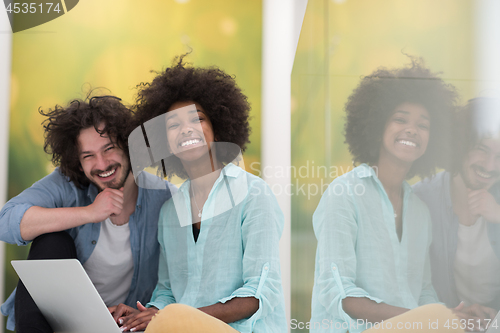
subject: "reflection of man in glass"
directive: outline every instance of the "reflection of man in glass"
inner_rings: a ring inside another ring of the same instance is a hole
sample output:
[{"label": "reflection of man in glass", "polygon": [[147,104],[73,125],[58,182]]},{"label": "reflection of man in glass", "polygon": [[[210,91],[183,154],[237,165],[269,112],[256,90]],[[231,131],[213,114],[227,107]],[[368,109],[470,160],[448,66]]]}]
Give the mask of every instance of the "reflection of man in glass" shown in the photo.
[{"label": "reflection of man in glass", "polygon": [[[122,330],[139,330],[147,327],[152,332],[286,332],[287,328],[279,262],[279,241],[284,223],[282,213],[275,198],[263,180],[248,173],[236,165],[240,151],[245,149],[249,136],[248,114],[250,106],[232,77],[216,68],[201,68],[185,67],[181,58],[179,62],[159,75],[139,93],[138,109],[135,116],[136,126],[143,125],[153,157],[157,144],[165,146],[165,139],[160,144],[156,134],[151,132],[157,120],[165,133],[168,157],[162,159],[161,168],[168,177],[176,176],[186,180],[175,195],[162,206],[159,224],[159,241],[162,248],[159,265],[159,280],[150,302],[145,307],[139,306],[139,311],[123,305],[110,309]],[[237,147],[236,153],[229,146]]]},{"label": "reflection of man in glass", "polygon": [[500,179],[500,128],[497,115],[500,114],[500,100],[489,98],[477,98],[470,101],[456,116],[455,133],[452,142],[452,161],[447,171],[440,173],[433,178],[424,180],[414,186],[415,193],[429,206],[433,223],[433,241],[431,247],[431,260],[433,284],[440,300],[452,307],[457,306],[462,301],[476,309],[476,313],[487,318],[493,316],[496,312],[487,308],[500,309],[500,233],[500,187],[494,183]]},{"label": "reflection of man in glass", "polygon": [[[171,197],[167,184],[163,181],[163,189],[144,189],[137,186],[130,170],[127,142],[128,128],[133,113],[116,98],[111,96],[100,96],[82,100],[75,100],[66,107],[57,106],[45,114],[45,150],[52,155],[52,160],[58,168],[4,205],[0,214],[0,240],[20,245],[26,245],[32,242],[28,259],[59,259],[78,258],[107,306],[125,303],[134,306],[138,299],[145,301],[149,300],[157,281],[159,245],[156,239],[158,215],[163,202]],[[8,328],[14,330],[13,314],[15,309],[15,324],[17,332],[54,332],[31,298],[23,284],[19,282],[17,292],[12,294],[2,307],[2,312],[9,315]],[[140,179],[156,179],[151,175],[143,174]]]}]

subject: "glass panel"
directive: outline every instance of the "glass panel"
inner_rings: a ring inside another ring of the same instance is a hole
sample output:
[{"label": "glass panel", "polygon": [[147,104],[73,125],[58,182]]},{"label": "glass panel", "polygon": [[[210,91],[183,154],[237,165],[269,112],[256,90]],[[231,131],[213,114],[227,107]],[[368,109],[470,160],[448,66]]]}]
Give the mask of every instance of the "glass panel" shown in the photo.
[{"label": "glass panel", "polygon": [[[397,0],[370,1],[332,0],[309,0],[295,59],[292,75],[292,169],[292,181],[294,188],[292,199],[292,332],[309,332],[305,327],[311,316],[311,296],[314,279],[316,241],[312,226],[312,215],[318,204],[322,194],[333,179],[353,169],[352,158],[344,141],[345,105],[349,96],[362,78],[382,66],[389,68],[402,67],[410,62],[408,55],[422,57],[432,72],[441,72],[440,77],[457,88],[462,102],[474,97],[476,92],[474,69],[474,21],[474,1],[430,0],[401,1]],[[414,178],[409,184],[415,183],[418,179]]]}]

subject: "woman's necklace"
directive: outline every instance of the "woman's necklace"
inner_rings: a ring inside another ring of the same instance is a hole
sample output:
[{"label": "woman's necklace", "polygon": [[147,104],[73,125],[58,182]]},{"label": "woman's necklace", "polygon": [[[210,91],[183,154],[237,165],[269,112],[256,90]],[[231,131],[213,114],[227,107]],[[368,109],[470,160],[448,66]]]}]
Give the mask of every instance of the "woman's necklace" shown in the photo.
[{"label": "woman's necklace", "polygon": [[198,205],[195,197],[194,190],[190,186],[191,190],[192,196],[195,204],[198,211],[198,217],[201,218],[202,216],[202,209],[200,209]]}]

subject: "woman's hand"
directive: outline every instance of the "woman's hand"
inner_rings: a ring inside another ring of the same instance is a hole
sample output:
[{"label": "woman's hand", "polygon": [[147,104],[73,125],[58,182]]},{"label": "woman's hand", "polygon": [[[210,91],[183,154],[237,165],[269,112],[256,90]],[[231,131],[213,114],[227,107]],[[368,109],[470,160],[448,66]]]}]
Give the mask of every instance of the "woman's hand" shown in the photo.
[{"label": "woman's hand", "polygon": [[[143,330],[147,327],[153,316],[159,311],[156,307],[146,308],[138,301],[137,303],[138,311],[130,307],[119,309],[124,311],[119,317],[117,311],[117,323],[119,324],[122,331],[129,331],[133,332]],[[115,314],[113,317],[115,318]]]},{"label": "woman's hand", "polygon": [[140,311],[129,306],[124,304],[118,304],[120,305],[109,307],[108,309],[112,315],[115,322],[120,326],[121,326],[122,322],[123,322],[122,317],[131,315],[135,313],[139,313]]}]

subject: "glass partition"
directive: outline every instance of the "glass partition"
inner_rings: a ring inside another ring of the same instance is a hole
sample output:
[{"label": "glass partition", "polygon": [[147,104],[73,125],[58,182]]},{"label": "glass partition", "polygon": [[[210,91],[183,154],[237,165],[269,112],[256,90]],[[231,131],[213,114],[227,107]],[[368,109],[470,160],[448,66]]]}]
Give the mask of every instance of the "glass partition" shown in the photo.
[{"label": "glass partition", "polygon": [[[324,191],[335,178],[353,169],[353,161],[344,137],[345,114],[344,107],[350,95],[363,78],[379,67],[394,68],[404,66],[411,62],[410,56],[422,58],[428,68],[457,89],[460,105],[477,95],[477,78],[474,71],[475,47],[476,2],[472,1],[424,0],[407,1],[391,0],[372,1],[368,0],[309,0],[296,53],[292,76],[292,183],[294,189],[292,199],[292,311],[291,329],[295,332],[308,332],[307,325],[311,317],[311,297],[314,280],[315,258],[317,242],[312,228],[312,216]],[[408,182],[412,184],[420,179],[415,177]]]}]

